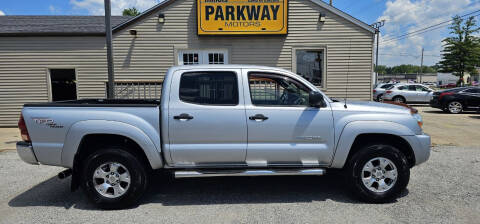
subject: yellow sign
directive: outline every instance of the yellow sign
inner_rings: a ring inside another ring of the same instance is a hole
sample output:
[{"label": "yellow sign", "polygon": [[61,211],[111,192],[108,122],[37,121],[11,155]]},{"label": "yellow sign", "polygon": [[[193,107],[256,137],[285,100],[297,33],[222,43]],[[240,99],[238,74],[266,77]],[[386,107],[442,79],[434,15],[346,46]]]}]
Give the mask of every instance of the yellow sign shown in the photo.
[{"label": "yellow sign", "polygon": [[198,30],[198,35],[228,35],[263,34],[287,34],[288,0],[197,0]]}]

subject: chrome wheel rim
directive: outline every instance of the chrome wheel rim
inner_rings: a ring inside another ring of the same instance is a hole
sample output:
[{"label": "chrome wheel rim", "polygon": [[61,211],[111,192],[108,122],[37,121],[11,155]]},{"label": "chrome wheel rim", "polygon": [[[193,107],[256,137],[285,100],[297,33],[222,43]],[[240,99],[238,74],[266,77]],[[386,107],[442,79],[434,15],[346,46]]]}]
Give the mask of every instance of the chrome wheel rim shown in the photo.
[{"label": "chrome wheel rim", "polygon": [[457,113],[461,112],[461,111],[463,108],[461,103],[457,102],[453,102],[449,103],[449,111],[452,113]]},{"label": "chrome wheel rim", "polygon": [[403,99],[399,97],[396,97],[394,101],[398,103],[403,103]]},{"label": "chrome wheel rim", "polygon": [[101,195],[108,198],[117,198],[125,194],[129,188],[131,183],[130,174],[127,168],[121,164],[117,162],[109,162],[103,164],[96,168],[93,174],[93,182],[95,190]]},{"label": "chrome wheel rim", "polygon": [[381,157],[377,157],[368,161],[363,167],[361,176],[362,182],[366,188],[373,192],[380,193],[390,190],[395,184],[397,180],[398,176],[398,171],[394,163],[390,160],[386,158]]}]

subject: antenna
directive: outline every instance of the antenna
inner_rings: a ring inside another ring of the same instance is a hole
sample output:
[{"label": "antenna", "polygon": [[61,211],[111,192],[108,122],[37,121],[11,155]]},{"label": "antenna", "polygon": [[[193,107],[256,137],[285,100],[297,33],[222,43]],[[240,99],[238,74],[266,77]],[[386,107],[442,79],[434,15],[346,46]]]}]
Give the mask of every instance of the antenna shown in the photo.
[{"label": "antenna", "polygon": [[351,39],[349,39],[349,51],[348,55],[347,70],[347,82],[345,88],[345,94],[344,107],[346,110],[347,106],[348,91],[349,79],[349,70],[350,66],[351,52]]}]

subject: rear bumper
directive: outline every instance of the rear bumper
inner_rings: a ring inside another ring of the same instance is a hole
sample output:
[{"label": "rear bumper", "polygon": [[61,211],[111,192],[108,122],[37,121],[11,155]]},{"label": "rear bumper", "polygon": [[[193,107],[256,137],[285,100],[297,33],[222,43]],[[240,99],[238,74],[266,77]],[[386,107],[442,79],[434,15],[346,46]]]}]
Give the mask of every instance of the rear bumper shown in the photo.
[{"label": "rear bumper", "polygon": [[431,146],[431,138],[430,136],[426,134],[421,134],[423,135],[405,136],[411,147],[415,155],[415,165],[418,165],[428,160],[430,156]]},{"label": "rear bumper", "polygon": [[37,165],[39,164],[37,159],[34,153],[33,148],[31,143],[25,142],[17,142],[16,146],[17,152],[20,158],[25,162],[31,164]]}]

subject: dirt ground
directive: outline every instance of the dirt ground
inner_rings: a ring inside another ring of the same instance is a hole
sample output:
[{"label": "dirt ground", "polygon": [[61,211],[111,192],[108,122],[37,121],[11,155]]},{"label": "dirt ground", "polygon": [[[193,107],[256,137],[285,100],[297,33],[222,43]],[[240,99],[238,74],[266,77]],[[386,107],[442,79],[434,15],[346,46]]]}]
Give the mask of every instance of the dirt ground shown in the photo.
[{"label": "dirt ground", "polygon": [[[415,108],[419,110],[424,120],[424,124],[423,128],[425,133],[429,134],[432,138],[432,145],[462,146],[467,147],[471,146],[476,147],[480,146],[480,113],[472,112],[465,112],[461,114],[449,114],[437,109],[432,108],[426,105],[411,105]],[[0,128],[0,151],[15,149],[15,144],[21,138],[17,128]]]},{"label": "dirt ground", "polygon": [[429,134],[432,138],[432,145],[435,146],[439,145],[460,146],[471,146],[476,147],[480,146],[480,113],[472,112],[465,112],[461,114],[452,114],[446,113],[438,109],[435,109],[425,105],[413,105],[414,108],[418,109],[422,116],[424,121],[424,125],[423,128],[425,133]]}]

